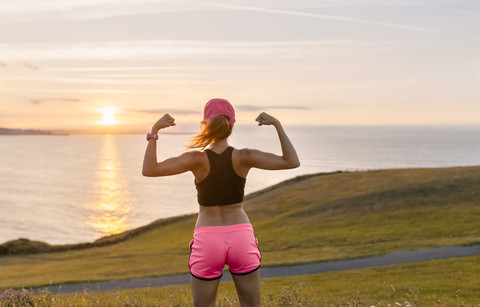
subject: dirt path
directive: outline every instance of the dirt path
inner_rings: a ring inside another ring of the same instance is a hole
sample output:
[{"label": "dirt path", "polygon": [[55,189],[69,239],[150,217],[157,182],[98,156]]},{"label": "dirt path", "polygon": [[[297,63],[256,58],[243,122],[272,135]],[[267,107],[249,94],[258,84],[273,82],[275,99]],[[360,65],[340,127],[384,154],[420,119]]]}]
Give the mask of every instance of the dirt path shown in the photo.
[{"label": "dirt path", "polygon": [[[449,258],[476,255],[480,255],[480,243],[479,245],[463,246],[453,246],[407,251],[397,252],[376,256],[343,260],[321,262],[290,266],[270,267],[265,267],[261,268],[261,274],[262,278],[278,277],[320,273],[389,265]],[[190,274],[181,274],[157,277],[115,280],[106,281],[56,285],[41,288],[42,290],[47,289],[53,294],[64,293],[106,291],[118,289],[129,289],[149,287],[157,287],[169,285],[189,284],[190,280]],[[222,281],[231,281],[231,275],[226,271],[222,277]]]}]

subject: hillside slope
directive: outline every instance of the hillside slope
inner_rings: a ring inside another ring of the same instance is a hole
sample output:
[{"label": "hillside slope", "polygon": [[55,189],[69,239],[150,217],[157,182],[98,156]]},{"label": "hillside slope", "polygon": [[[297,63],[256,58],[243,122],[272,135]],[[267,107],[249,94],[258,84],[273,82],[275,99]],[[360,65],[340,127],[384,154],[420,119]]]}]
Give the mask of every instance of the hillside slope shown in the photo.
[{"label": "hillside slope", "polygon": [[264,264],[271,264],[304,262],[378,254],[391,251],[458,244],[466,244],[480,241],[480,229],[477,224],[480,219],[480,166],[460,168],[416,169],[385,170],[362,172],[339,173],[309,178],[256,196],[246,203],[246,208],[260,240],[264,258]]}]

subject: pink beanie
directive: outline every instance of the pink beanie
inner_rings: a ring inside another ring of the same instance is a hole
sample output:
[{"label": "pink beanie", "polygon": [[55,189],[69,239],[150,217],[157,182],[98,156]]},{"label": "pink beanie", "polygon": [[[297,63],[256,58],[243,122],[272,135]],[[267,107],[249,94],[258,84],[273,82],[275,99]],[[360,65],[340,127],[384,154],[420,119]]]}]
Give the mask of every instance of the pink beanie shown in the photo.
[{"label": "pink beanie", "polygon": [[204,119],[205,121],[219,115],[225,115],[229,117],[230,118],[229,123],[231,125],[235,123],[235,112],[233,106],[225,99],[218,98],[214,98],[214,99],[209,100],[206,104],[204,108]]}]

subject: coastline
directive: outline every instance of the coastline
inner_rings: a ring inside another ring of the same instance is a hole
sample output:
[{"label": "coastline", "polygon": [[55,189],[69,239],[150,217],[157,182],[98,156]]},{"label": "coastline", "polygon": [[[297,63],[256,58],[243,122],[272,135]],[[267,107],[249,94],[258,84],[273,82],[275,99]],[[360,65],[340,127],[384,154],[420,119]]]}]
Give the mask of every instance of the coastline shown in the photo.
[{"label": "coastline", "polygon": [[[66,251],[85,249],[110,245],[123,242],[133,237],[155,228],[194,218],[198,214],[195,213],[159,219],[145,225],[124,231],[120,233],[100,238],[92,242],[88,242],[72,244],[56,244],[52,245],[42,241],[37,241],[26,238],[20,238],[8,241],[0,244],[0,257],[6,255],[20,255],[29,254],[48,253]],[[249,194],[245,196],[245,201],[255,197],[284,186],[299,182],[314,177],[342,173],[338,170],[338,172],[309,174],[297,176],[266,188]]]},{"label": "coastline", "polygon": [[162,219],[156,220],[149,224],[128,230],[121,233],[103,237],[91,242],[71,244],[63,244],[53,245],[40,241],[33,241],[26,238],[21,238],[13,240],[0,244],[0,257],[6,255],[20,255],[44,253],[50,253],[86,249],[96,247],[101,247],[123,242],[133,237],[155,228],[184,220],[196,215],[195,213],[190,215],[184,215]]},{"label": "coastline", "polygon": [[[69,244],[51,244],[41,241],[37,241],[26,238],[20,238],[4,242],[0,244],[0,257],[10,255],[20,255],[44,253],[51,253],[86,249],[111,245],[126,241],[153,229],[177,223],[195,219],[197,215],[196,213],[182,215],[159,219],[145,225],[130,229],[120,233],[103,237],[92,242],[88,242]],[[453,169],[472,168],[479,168],[480,166],[460,166],[456,167],[424,168],[408,168],[355,171],[345,171],[325,172],[300,175],[246,195],[244,201],[249,201],[257,199],[261,199],[275,190],[284,188],[293,185],[299,184],[312,178],[324,176],[331,176],[352,173],[372,175],[379,172],[412,171],[412,172],[426,170],[437,171]]]},{"label": "coastline", "polygon": [[62,131],[36,130],[38,129],[19,129],[1,128],[0,126],[0,136],[18,136],[29,135],[54,136],[67,136],[70,134],[69,133]]}]

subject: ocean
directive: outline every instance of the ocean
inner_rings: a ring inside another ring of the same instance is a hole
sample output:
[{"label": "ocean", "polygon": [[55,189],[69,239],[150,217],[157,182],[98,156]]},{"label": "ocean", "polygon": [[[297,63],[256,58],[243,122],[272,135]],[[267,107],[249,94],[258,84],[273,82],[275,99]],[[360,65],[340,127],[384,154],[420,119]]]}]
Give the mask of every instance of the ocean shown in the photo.
[{"label": "ocean", "polygon": [[[84,135],[52,136],[48,135],[0,136],[0,243],[20,238],[43,241],[52,244],[89,242],[104,236],[147,224],[157,219],[197,212],[196,192],[191,172],[171,177],[148,178],[140,175],[146,143],[144,135],[132,134],[128,135]],[[403,168],[463,166],[480,165],[480,127],[304,127],[286,126],[286,131],[297,150],[301,163],[298,169],[277,171],[252,170],[247,179],[246,194],[257,191],[295,176],[323,172]],[[229,143],[236,148],[255,148],[280,154],[280,146],[274,128],[237,125]],[[162,134],[158,143],[159,159],[164,159],[182,153],[192,134]]]}]

